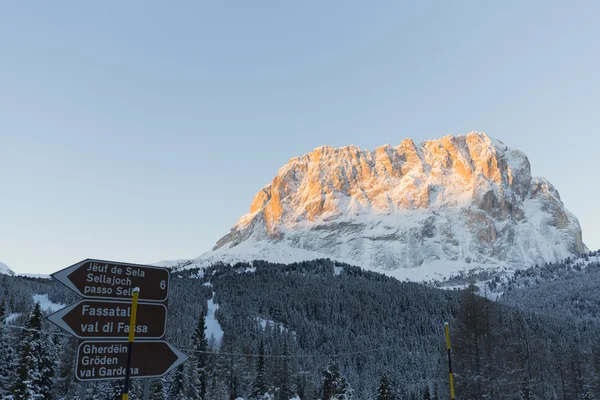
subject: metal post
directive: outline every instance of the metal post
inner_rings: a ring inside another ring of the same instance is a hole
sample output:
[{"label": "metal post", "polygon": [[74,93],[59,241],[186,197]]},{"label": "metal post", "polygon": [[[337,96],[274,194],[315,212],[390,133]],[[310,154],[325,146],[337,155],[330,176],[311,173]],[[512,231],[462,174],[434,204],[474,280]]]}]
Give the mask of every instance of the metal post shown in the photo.
[{"label": "metal post", "polygon": [[454,385],[451,356],[451,345],[449,331],[449,325],[447,321],[444,325],[445,325],[445,332],[447,348],[449,367],[449,376],[450,390],[451,400],[455,400]]},{"label": "metal post", "polygon": [[79,386],[79,392],[78,399],[81,400],[85,400],[87,396],[87,392],[88,382],[81,382]]},{"label": "metal post", "polygon": [[133,289],[133,294],[131,314],[130,321],[128,341],[128,353],[127,364],[125,374],[124,388],[123,389],[122,400],[128,400],[129,385],[131,364],[133,345],[135,334],[135,329],[137,310],[137,306],[140,289],[137,287]]},{"label": "metal post", "polygon": [[144,381],[143,396],[143,400],[149,400],[150,390],[150,379],[145,379]]}]

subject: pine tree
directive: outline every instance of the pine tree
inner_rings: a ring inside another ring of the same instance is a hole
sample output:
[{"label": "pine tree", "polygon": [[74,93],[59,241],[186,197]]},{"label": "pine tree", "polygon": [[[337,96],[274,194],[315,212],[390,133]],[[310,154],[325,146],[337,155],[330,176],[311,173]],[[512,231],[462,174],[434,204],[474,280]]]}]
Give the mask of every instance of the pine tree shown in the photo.
[{"label": "pine tree", "polygon": [[279,400],[289,400],[294,396],[295,392],[292,382],[292,378],[293,372],[291,368],[291,361],[289,357],[288,358],[289,352],[287,342],[284,341],[282,351],[283,356],[281,360],[281,364],[279,369],[278,384],[280,389],[279,392]]},{"label": "pine tree", "polygon": [[167,398],[164,383],[161,377],[153,380],[150,387],[150,398],[153,400],[167,400]]},{"label": "pine tree", "polygon": [[327,367],[323,372],[322,393],[322,400],[331,400],[336,393],[336,389],[335,384],[339,378],[340,375],[337,366],[337,364],[331,359]]},{"label": "pine tree", "polygon": [[526,375],[523,376],[519,395],[521,400],[533,400],[534,398],[532,394],[531,385],[529,380]]},{"label": "pine tree", "polygon": [[21,342],[19,353],[20,363],[17,369],[17,378],[13,386],[14,398],[18,400],[28,400],[34,398],[52,399],[52,378],[54,374],[54,367],[50,352],[50,343],[47,338],[42,336],[42,316],[40,304],[36,303],[28,321]]},{"label": "pine tree", "polygon": [[[109,400],[122,400],[123,383],[119,381],[103,381],[98,384],[91,387],[91,391],[88,387],[88,393],[92,396],[89,396],[93,399],[100,398],[105,398]],[[136,398],[135,395],[134,381],[133,381],[129,391],[129,398]]]},{"label": "pine tree", "polygon": [[392,390],[389,378],[386,373],[381,377],[376,399],[379,400],[395,400],[395,397]]},{"label": "pine tree", "polygon": [[15,400],[28,400],[33,398],[36,394],[36,390],[33,384],[32,367],[31,363],[32,355],[31,356],[32,350],[31,344],[26,336],[25,336],[21,343],[19,350],[19,357],[20,361],[16,370],[16,379],[11,390]]},{"label": "pine tree", "polygon": [[482,398],[483,388],[490,387],[494,385],[482,385],[484,379],[490,375],[484,374],[482,358],[484,353],[484,340],[486,327],[485,318],[486,301],[481,297],[476,294],[479,289],[472,284],[462,293],[462,306],[457,319],[456,330],[456,339],[453,345],[453,348],[457,355],[456,359],[458,364],[462,364],[463,368],[464,382],[456,382],[461,384],[463,396],[471,397],[479,399]]},{"label": "pine tree", "polygon": [[12,340],[11,335],[4,322],[7,312],[4,298],[0,304],[0,399],[7,395],[15,379],[13,367],[16,363],[14,350],[11,344]]},{"label": "pine tree", "polygon": [[234,362],[234,358],[230,356],[230,362],[229,373],[227,381],[229,400],[234,400],[238,398],[239,384],[239,379],[237,375],[236,366]]},{"label": "pine tree", "polygon": [[[207,355],[207,392],[206,396],[208,400],[216,397],[215,394],[219,381],[218,355],[214,352]],[[214,351],[218,349],[214,343],[214,340],[209,339],[209,343],[208,348]]]},{"label": "pine tree", "polygon": [[186,373],[187,379],[185,379],[186,388],[185,391],[187,399],[192,400],[202,400],[198,391],[200,384],[196,367],[195,363],[192,356],[192,362],[186,363]]},{"label": "pine tree", "polygon": [[429,386],[426,386],[423,392],[422,399],[425,400],[431,400],[431,395],[430,391]]},{"label": "pine tree", "polygon": [[184,398],[184,389],[185,385],[184,380],[184,366],[183,364],[176,368],[174,373],[173,380],[169,391],[168,400],[179,400]]},{"label": "pine tree", "polygon": [[256,366],[256,375],[252,385],[252,398],[261,398],[268,390],[265,378],[265,349],[263,340],[261,339],[259,347],[259,351]]},{"label": "pine tree", "polygon": [[46,336],[44,336],[36,343],[35,352],[38,358],[39,378],[40,393],[45,400],[53,400],[53,388],[55,371],[57,366],[58,351],[58,342],[53,340],[55,337],[51,340]]},{"label": "pine tree", "polygon": [[10,337],[8,332],[6,332],[4,326],[0,327],[0,331],[4,331],[0,335],[0,398],[9,392],[11,387],[16,380],[14,366],[17,362],[16,353],[11,344],[12,339]]},{"label": "pine tree", "polygon": [[73,379],[73,370],[74,366],[73,364],[76,348],[76,340],[73,338],[68,338],[59,346],[61,350],[60,352],[57,371],[54,384],[55,397],[58,398],[64,397],[66,399],[73,399],[77,393],[77,386]]},{"label": "pine tree", "polygon": [[193,399],[205,399],[208,386],[208,371],[207,367],[208,361],[208,341],[206,337],[206,331],[205,316],[203,313],[199,318],[197,327],[192,337],[193,354],[191,362],[192,366],[192,384],[198,397],[190,396]]},{"label": "pine tree", "polygon": [[348,400],[352,399],[353,391],[344,377],[340,373],[337,364],[334,360],[330,360],[327,367],[323,372],[322,395],[322,400]]}]

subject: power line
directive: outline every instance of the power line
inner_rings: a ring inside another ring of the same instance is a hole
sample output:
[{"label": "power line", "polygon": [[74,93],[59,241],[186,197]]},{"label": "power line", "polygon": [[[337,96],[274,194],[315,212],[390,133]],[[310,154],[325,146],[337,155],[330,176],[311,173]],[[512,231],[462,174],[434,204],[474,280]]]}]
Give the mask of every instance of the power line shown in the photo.
[{"label": "power line", "polygon": [[[192,353],[212,354],[218,356],[230,356],[254,358],[262,357],[267,358],[274,358],[283,359],[287,358],[291,359],[310,358],[333,358],[366,354],[392,350],[392,349],[399,350],[399,346],[395,345],[396,346],[390,346],[378,348],[362,350],[363,351],[337,353],[321,354],[267,354],[263,355],[252,353],[238,353],[214,351],[206,351],[191,349],[187,349],[187,352]],[[7,328],[40,333],[50,335],[58,335],[60,336],[74,338],[72,335],[56,331],[52,332],[19,326],[13,325],[6,325]]]},{"label": "power line", "polygon": [[333,358],[345,356],[349,356],[373,353],[390,350],[391,349],[399,349],[399,346],[388,346],[384,347],[364,350],[362,351],[350,352],[327,354],[311,354],[289,355],[274,355],[264,354],[266,355],[243,353],[217,352],[213,351],[205,351],[190,349],[186,350],[189,352],[227,356],[251,357],[280,358],[321,358],[319,357],[328,358]]}]

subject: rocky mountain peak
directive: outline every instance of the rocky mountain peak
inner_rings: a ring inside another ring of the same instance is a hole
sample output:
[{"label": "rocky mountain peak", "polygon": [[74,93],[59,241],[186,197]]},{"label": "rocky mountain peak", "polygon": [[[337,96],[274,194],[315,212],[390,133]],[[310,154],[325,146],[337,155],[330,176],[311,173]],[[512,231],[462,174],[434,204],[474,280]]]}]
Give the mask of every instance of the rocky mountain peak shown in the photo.
[{"label": "rocky mountain peak", "polygon": [[[526,156],[518,151],[509,149],[499,141],[494,141],[484,134],[475,132],[464,136],[449,136],[425,142],[417,147],[411,139],[406,139],[397,146],[384,145],[372,151],[364,150],[351,146],[335,149],[328,146],[322,146],[303,156],[292,159],[287,165],[281,168],[274,180],[256,195],[251,205],[250,214],[263,213],[269,233],[277,234],[281,225],[291,226],[299,222],[325,220],[344,215],[358,215],[372,212],[390,214],[396,211],[451,206],[470,202],[495,215],[519,214],[517,210],[511,210],[510,204],[522,201],[527,195],[531,178],[529,163]],[[244,217],[237,226],[241,229],[251,223],[252,218]]]},{"label": "rocky mountain peak", "polygon": [[575,216],[566,210],[553,186],[543,178],[532,178],[530,164],[525,154],[479,132],[472,132],[466,135],[446,136],[416,145],[412,139],[404,139],[398,146],[384,145],[371,151],[352,146],[337,148],[322,146],[303,156],[292,158],[253,199],[249,213],[241,218],[229,234],[222,238],[206,257],[249,254],[251,258],[269,258],[269,253],[289,253],[290,261],[296,261],[298,250],[306,257],[324,255],[371,269],[393,270],[418,267],[442,262],[491,264],[506,263],[529,264],[555,260],[584,251],[579,224]]}]

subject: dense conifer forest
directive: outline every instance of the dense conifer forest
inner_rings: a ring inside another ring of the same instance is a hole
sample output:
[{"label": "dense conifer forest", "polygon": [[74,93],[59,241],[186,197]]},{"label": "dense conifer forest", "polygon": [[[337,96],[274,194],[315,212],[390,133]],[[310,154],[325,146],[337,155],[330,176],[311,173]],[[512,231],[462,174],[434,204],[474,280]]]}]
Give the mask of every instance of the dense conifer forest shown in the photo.
[{"label": "dense conifer forest", "polygon": [[[594,274],[584,271],[586,279],[567,279],[560,290],[541,292],[519,284],[521,275],[506,284],[506,295],[496,302],[488,301],[476,286],[450,291],[409,283],[327,260],[319,260],[286,265],[255,262],[251,264],[215,265],[205,270],[176,269],[172,274],[169,307],[167,340],[190,356],[190,360],[167,376],[151,382],[151,399],[311,399],[448,399],[447,361],[443,325],[447,320],[451,327],[457,399],[590,399],[600,397],[600,341],[597,337],[596,303],[564,302],[564,293],[571,292],[573,296],[591,296]],[[53,303],[67,304],[76,300],[74,295],[55,281],[2,275],[0,279],[0,313],[4,322],[0,328],[0,399],[78,399],[77,386],[73,381],[73,358],[76,341],[46,322],[43,308],[32,300],[34,294],[46,294]],[[88,399],[111,399],[119,397],[122,381],[107,381],[88,386]],[[209,299],[219,305],[215,315],[224,333],[219,340],[206,335],[205,322]],[[130,399],[142,399],[142,382],[135,379]],[[561,312],[549,312],[555,293],[561,303]],[[590,289],[580,295],[575,288],[585,281]],[[499,282],[492,282],[482,290],[498,290]]]}]

